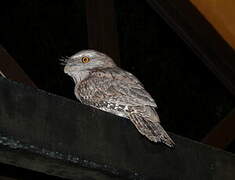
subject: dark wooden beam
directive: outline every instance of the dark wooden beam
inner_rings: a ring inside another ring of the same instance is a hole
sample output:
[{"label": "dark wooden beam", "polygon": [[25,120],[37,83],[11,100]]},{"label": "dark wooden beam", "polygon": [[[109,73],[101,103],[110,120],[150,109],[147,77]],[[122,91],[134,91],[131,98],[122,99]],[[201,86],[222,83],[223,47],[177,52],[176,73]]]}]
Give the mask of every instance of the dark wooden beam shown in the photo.
[{"label": "dark wooden beam", "polygon": [[116,22],[114,4],[113,0],[101,0],[97,1],[91,0],[86,0],[86,8],[87,24],[88,38],[88,42],[89,48],[98,50],[102,52],[106,53],[114,59],[117,64],[120,64],[120,58],[119,49],[118,36]]},{"label": "dark wooden beam", "polygon": [[36,87],[36,86],[33,82],[23,70],[18,64],[8,53],[0,44],[0,74],[5,77],[9,79],[11,79],[31,86]]},{"label": "dark wooden beam", "polygon": [[190,1],[180,0],[146,0],[150,5],[169,25],[192,49],[199,57],[217,77],[227,88],[235,96],[235,53],[232,47],[231,48],[225,40],[219,35],[213,27],[200,13],[191,3]]},{"label": "dark wooden beam", "polygon": [[[83,180],[90,179],[95,179],[110,180],[110,178],[107,174],[100,173],[91,169],[81,167],[75,163],[66,162],[64,159],[58,160],[60,159],[50,158],[46,157],[42,155],[36,155],[36,154],[29,151],[28,152],[19,148],[16,149],[12,148],[7,148],[3,146],[0,145],[0,162],[18,167],[32,170],[38,172],[45,173],[45,174],[59,177],[69,179],[76,179],[80,180],[85,179]],[[0,180],[2,180],[1,177],[0,175]],[[55,153],[57,152],[53,152],[51,153]],[[117,180],[119,179],[118,177]]]},{"label": "dark wooden beam", "polygon": [[17,180],[17,179],[9,177],[1,176],[0,175],[0,180]]},{"label": "dark wooden beam", "polygon": [[235,176],[235,155],[201,144],[195,142],[185,138],[170,134],[176,143],[176,147],[173,149],[169,148],[162,144],[156,144],[151,142],[146,138],[139,134],[136,129],[130,121],[96,109],[83,105],[76,101],[69,100],[34,88],[10,81],[4,78],[0,77],[0,97],[1,101],[0,112],[0,162],[17,166],[61,177],[72,179],[138,179],[179,179],[183,180],[214,179],[220,179],[233,180]]},{"label": "dark wooden beam", "polygon": [[203,139],[202,142],[219,148],[225,148],[231,143],[235,140],[235,130],[234,132],[235,124],[235,107],[230,113],[213,128]]}]

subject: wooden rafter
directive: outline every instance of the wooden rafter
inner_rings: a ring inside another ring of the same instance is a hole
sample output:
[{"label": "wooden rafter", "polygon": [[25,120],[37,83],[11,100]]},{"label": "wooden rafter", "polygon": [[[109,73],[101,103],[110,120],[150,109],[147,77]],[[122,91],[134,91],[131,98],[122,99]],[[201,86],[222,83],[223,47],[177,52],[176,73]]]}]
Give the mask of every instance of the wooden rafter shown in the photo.
[{"label": "wooden rafter", "polygon": [[203,138],[202,142],[213,146],[221,148],[225,148],[231,143],[232,143],[235,138],[235,108],[222,120],[207,134],[205,138]]},{"label": "wooden rafter", "polygon": [[0,74],[5,77],[9,79],[10,79],[26,84],[31,86],[36,87],[36,86],[33,82],[23,70],[18,64],[8,53],[1,45],[0,47]]},{"label": "wooden rafter", "polygon": [[213,27],[196,8],[192,5],[190,1],[180,0],[146,0],[151,6],[168,24],[188,45],[196,54],[203,63],[208,67],[233,95],[235,95],[235,52],[233,48],[221,37]]},{"label": "wooden rafter", "polygon": [[1,101],[0,112],[0,162],[70,179],[100,179],[104,180],[117,179],[179,179],[183,180],[214,179],[221,179],[232,180],[235,176],[235,156],[229,153],[221,151],[185,138],[170,134],[176,143],[176,147],[172,149],[160,143],[156,144],[151,142],[146,138],[140,135],[132,123],[126,119],[107,113],[92,108],[73,101],[32,88],[28,88],[21,84],[14,83],[4,78],[0,77],[0,97]]},{"label": "wooden rafter", "polygon": [[[227,44],[227,43],[217,32],[214,28],[204,17],[191,3],[190,1],[180,0],[146,0],[150,5],[186,43],[195,53],[199,58],[215,75],[221,82],[231,93],[231,94],[235,95],[235,52],[233,48]],[[233,130],[235,126],[234,110],[231,116],[231,114],[218,123],[215,128],[210,131],[203,140],[203,142],[218,147],[224,148],[235,139],[235,131]]]},{"label": "wooden rafter", "polygon": [[116,62],[118,64],[120,64],[120,57],[119,53],[118,36],[116,22],[115,16],[114,1],[112,0],[101,0],[97,1],[91,0],[86,0],[86,10],[87,24],[88,38],[88,42],[89,48],[99,50],[106,53],[112,57]]}]

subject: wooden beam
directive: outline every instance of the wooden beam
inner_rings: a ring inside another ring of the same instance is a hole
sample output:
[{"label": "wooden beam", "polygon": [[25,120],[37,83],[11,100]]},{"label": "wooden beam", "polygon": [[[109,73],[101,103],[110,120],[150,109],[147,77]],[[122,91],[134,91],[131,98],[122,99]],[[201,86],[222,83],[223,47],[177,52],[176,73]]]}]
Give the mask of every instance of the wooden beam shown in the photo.
[{"label": "wooden beam", "polygon": [[128,120],[81,104],[76,101],[69,100],[43,91],[10,81],[4,78],[0,77],[0,97],[1,101],[0,112],[0,162],[17,166],[61,177],[72,179],[130,179],[134,180],[143,179],[179,179],[183,180],[214,179],[220,179],[233,180],[235,176],[235,155],[189,140],[169,133],[176,143],[176,147],[173,149],[169,148],[162,144],[152,143],[146,138],[140,135],[132,123]]},{"label": "wooden beam", "polygon": [[188,0],[146,0],[150,5],[168,24],[192,49],[205,64],[227,88],[235,96],[235,52],[232,47],[228,45],[226,41],[221,37],[213,27]]},{"label": "wooden beam", "polygon": [[9,177],[1,176],[0,175],[0,180],[17,180],[17,179]]},{"label": "wooden beam", "polygon": [[9,79],[10,79],[26,84],[31,86],[36,87],[36,86],[33,82],[23,70],[18,64],[8,53],[0,44],[0,74],[5,77]]},{"label": "wooden beam", "polygon": [[[18,167],[32,170],[36,172],[40,172],[45,174],[59,177],[69,179],[95,179],[110,180],[110,176],[95,171],[91,169],[85,168],[83,168],[79,166],[75,163],[71,163],[67,162],[66,161],[61,159],[62,160],[51,158],[50,158],[29,152],[26,151],[21,149],[14,150],[14,148],[10,149],[3,146],[0,146],[0,162]],[[1,177],[0,175],[0,180],[2,180]],[[116,179],[119,180],[119,178]],[[54,153],[56,152],[51,152]]]},{"label": "wooden beam", "polygon": [[235,1],[233,0],[220,1],[210,0],[204,1],[206,0],[190,0],[194,5],[204,16],[213,26],[215,29],[216,27],[217,32],[221,34],[226,41],[235,49],[235,22],[234,24],[235,11],[230,7],[235,7]]},{"label": "wooden beam", "polygon": [[106,53],[114,59],[117,64],[120,64],[120,58],[119,49],[118,36],[116,22],[114,5],[114,1],[112,0],[101,0],[97,1],[93,0],[86,0],[86,10],[87,22],[88,42],[89,48],[98,50],[102,52]]},{"label": "wooden beam", "polygon": [[[146,0],[151,6],[176,32],[189,46],[217,77],[227,88],[235,96],[235,53],[232,47],[230,47],[224,39],[218,34],[214,28],[200,13],[191,3],[190,1],[180,0]],[[235,128],[235,111],[233,110],[231,114],[230,114],[224,119],[213,129],[206,136],[202,141],[207,144],[222,148],[224,148],[235,139],[234,126]]]},{"label": "wooden beam", "polygon": [[214,146],[220,148],[225,148],[231,143],[235,140],[235,130],[234,132],[235,124],[235,107],[230,113],[213,128],[203,139],[202,142],[206,144]]}]

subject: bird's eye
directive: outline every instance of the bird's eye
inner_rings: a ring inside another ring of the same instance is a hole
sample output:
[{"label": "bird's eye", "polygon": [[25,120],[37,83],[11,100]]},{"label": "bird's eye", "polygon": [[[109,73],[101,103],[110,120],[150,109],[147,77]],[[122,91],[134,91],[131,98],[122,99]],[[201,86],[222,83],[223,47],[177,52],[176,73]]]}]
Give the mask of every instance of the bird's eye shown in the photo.
[{"label": "bird's eye", "polygon": [[90,59],[89,57],[82,57],[81,61],[82,59],[82,63],[87,63],[91,60]]}]

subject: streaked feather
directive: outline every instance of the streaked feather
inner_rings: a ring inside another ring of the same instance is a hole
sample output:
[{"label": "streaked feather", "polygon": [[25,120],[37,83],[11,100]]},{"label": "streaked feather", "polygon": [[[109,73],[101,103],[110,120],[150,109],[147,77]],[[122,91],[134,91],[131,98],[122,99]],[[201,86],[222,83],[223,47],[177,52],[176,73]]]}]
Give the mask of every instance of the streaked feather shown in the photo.
[{"label": "streaked feather", "polygon": [[[74,91],[77,98],[83,103],[107,112],[130,119],[141,134],[145,136],[150,140],[154,142],[162,142],[170,147],[174,147],[174,143],[160,124],[160,121],[157,112],[154,110],[157,106],[154,100],[148,92],[144,88],[141,82],[132,74],[116,66],[113,60],[105,54],[92,50],[84,50],[77,53],[69,58],[61,58],[62,64],[65,64],[64,72],[72,77],[75,83],[75,89]],[[87,64],[82,63],[81,58],[85,56],[91,60]]]}]

